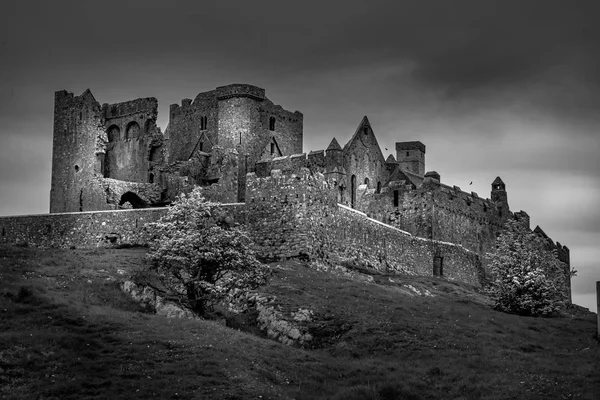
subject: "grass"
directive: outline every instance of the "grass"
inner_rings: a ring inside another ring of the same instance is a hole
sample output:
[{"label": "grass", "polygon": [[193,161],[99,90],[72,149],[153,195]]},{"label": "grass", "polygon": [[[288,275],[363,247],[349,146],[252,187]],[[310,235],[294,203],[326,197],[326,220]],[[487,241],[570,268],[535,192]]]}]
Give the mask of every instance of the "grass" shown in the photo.
[{"label": "grass", "polygon": [[[51,250],[0,246],[0,399],[17,399],[255,399],[600,399],[600,349],[595,336],[595,314],[547,319],[513,316],[490,310],[485,297],[469,286],[433,278],[375,275],[367,283],[338,273],[321,272],[293,260],[274,268],[274,278],[262,291],[276,297],[283,313],[303,308],[311,309],[315,316],[309,330],[316,336],[309,349],[295,348],[214,322],[166,319],[147,313],[120,291],[117,282],[142,263],[145,249]],[[421,296],[426,290],[434,296]]]}]

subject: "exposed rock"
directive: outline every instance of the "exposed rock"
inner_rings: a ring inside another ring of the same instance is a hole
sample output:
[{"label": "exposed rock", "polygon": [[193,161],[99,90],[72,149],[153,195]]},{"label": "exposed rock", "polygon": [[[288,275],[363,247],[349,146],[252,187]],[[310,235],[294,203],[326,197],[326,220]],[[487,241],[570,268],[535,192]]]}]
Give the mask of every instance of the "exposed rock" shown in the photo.
[{"label": "exposed rock", "polygon": [[160,315],[169,318],[201,319],[192,312],[170,301],[165,301],[162,297],[157,295],[153,289],[147,286],[142,286],[138,285],[132,281],[127,280],[121,283],[121,289],[144,307],[155,311],[157,315]]}]

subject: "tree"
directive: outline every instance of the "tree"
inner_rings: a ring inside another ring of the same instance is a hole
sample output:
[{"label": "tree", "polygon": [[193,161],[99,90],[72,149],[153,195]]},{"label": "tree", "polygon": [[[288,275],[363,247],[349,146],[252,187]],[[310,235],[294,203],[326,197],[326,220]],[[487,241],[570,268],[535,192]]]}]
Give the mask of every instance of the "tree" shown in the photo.
[{"label": "tree", "polygon": [[269,272],[268,268],[256,259],[250,238],[226,216],[216,203],[206,202],[199,188],[186,195],[181,195],[168,210],[167,214],[156,223],[149,224],[154,236],[150,243],[150,250],[148,255],[149,265],[144,283],[151,286],[165,298],[179,301],[181,305],[200,315],[204,314],[217,302],[232,299],[241,292],[253,289],[266,282]]},{"label": "tree", "polygon": [[566,279],[570,279],[570,274],[565,271],[564,264],[558,260],[555,250],[549,250],[544,240],[515,220],[510,220],[506,223],[504,232],[497,238],[497,248],[495,253],[490,255],[491,261],[492,282],[487,291],[495,308],[502,311],[521,315],[540,316],[547,316],[560,310],[566,303],[566,293],[567,283]]}]

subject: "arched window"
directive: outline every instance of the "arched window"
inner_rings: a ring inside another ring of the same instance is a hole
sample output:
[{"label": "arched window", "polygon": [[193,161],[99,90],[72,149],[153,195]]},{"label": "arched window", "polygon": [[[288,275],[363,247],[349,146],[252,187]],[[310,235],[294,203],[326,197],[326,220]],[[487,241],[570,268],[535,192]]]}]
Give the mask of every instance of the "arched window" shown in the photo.
[{"label": "arched window", "polygon": [[275,131],[275,117],[270,117],[269,124],[269,128],[271,131]]},{"label": "arched window", "polygon": [[162,158],[162,155],[161,148],[157,146],[155,146],[151,148],[149,155],[149,161],[154,162],[160,162]]},{"label": "arched window", "polygon": [[368,188],[369,182],[369,178],[365,178],[364,180],[364,184],[367,185]]},{"label": "arched window", "polygon": [[394,207],[398,207],[399,205],[399,194],[398,190],[394,190],[393,196],[393,203]]},{"label": "arched window", "polygon": [[140,128],[139,124],[135,121],[131,121],[127,126],[126,131],[126,139],[137,138],[139,135]]},{"label": "arched window", "polygon": [[436,276],[443,276],[443,257],[437,256],[435,256],[433,260],[433,275]]},{"label": "arched window", "polygon": [[112,142],[120,140],[120,130],[118,126],[116,125],[111,125],[107,130],[107,134],[109,142]]},{"label": "arched window", "polygon": [[207,116],[202,116],[201,119],[201,130],[206,130],[207,128]]},{"label": "arched window", "polygon": [[377,194],[381,193],[381,182],[379,181],[378,180],[377,185],[376,193],[379,193]]},{"label": "arched window", "polygon": [[152,129],[153,121],[152,119],[147,119],[145,123],[144,130],[145,133],[149,133]]}]

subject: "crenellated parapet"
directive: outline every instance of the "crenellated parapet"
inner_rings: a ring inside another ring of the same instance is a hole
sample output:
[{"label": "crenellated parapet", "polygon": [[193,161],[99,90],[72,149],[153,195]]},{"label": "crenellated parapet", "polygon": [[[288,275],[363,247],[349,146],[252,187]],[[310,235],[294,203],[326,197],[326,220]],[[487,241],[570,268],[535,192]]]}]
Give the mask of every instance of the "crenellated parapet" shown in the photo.
[{"label": "crenellated parapet", "polygon": [[246,97],[251,98],[255,100],[261,101],[265,99],[265,90],[261,88],[252,85],[246,84],[229,84],[231,85],[221,86],[216,88],[216,95],[219,100],[229,99],[235,97]]}]

